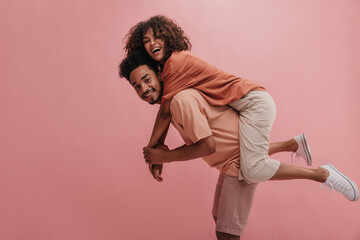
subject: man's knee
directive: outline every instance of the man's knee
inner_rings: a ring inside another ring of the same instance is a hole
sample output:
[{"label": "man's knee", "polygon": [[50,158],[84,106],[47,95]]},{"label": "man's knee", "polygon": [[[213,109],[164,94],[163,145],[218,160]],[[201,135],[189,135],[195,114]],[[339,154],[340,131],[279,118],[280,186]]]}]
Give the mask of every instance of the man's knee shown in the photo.
[{"label": "man's knee", "polygon": [[218,240],[240,240],[240,236],[230,234],[216,231],[216,235]]}]

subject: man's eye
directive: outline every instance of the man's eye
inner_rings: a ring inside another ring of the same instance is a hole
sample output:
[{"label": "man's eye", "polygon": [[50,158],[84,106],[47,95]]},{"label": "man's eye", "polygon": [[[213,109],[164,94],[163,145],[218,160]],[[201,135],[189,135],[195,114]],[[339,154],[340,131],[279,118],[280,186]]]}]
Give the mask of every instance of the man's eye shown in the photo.
[{"label": "man's eye", "polygon": [[145,79],[146,84],[147,83],[150,82],[151,79],[149,78],[147,79]]},{"label": "man's eye", "polygon": [[138,86],[137,84],[134,88],[137,90],[140,88],[139,84]]}]

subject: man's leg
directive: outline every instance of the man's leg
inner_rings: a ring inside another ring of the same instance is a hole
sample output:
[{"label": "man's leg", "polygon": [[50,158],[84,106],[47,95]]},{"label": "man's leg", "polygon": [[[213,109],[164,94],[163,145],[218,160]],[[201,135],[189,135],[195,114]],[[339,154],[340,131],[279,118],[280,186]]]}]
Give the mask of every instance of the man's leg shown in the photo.
[{"label": "man's leg", "polygon": [[240,240],[240,236],[233,235],[225,233],[220,232],[216,232],[217,239],[220,240]]},{"label": "man's leg", "polygon": [[216,186],[214,197],[212,213],[215,223],[217,222],[218,209],[220,197],[224,180],[224,174],[219,174],[218,180]]},{"label": "man's leg", "polygon": [[213,212],[214,219],[216,223],[216,232],[218,239],[239,239],[245,229],[250,212],[257,184],[249,184],[241,180],[234,176],[229,176],[221,174],[219,178],[215,193]]}]

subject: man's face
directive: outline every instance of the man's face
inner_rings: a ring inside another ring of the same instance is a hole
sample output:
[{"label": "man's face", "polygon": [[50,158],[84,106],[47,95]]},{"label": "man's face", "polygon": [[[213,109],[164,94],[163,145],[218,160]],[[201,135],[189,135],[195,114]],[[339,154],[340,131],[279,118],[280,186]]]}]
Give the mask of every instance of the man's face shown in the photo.
[{"label": "man's face", "polygon": [[155,72],[146,65],[141,65],[132,71],[130,75],[130,84],[132,85],[136,92],[139,97],[143,100],[151,104],[159,103],[162,93],[162,86]]}]

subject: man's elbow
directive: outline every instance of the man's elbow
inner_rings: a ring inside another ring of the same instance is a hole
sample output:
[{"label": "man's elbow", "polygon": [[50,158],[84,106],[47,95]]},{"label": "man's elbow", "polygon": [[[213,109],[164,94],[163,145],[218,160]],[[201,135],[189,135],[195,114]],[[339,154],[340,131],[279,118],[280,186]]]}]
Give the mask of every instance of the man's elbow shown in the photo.
[{"label": "man's elbow", "polygon": [[209,136],[204,143],[205,143],[206,155],[210,155],[214,153],[216,150],[216,143],[213,136]]}]

